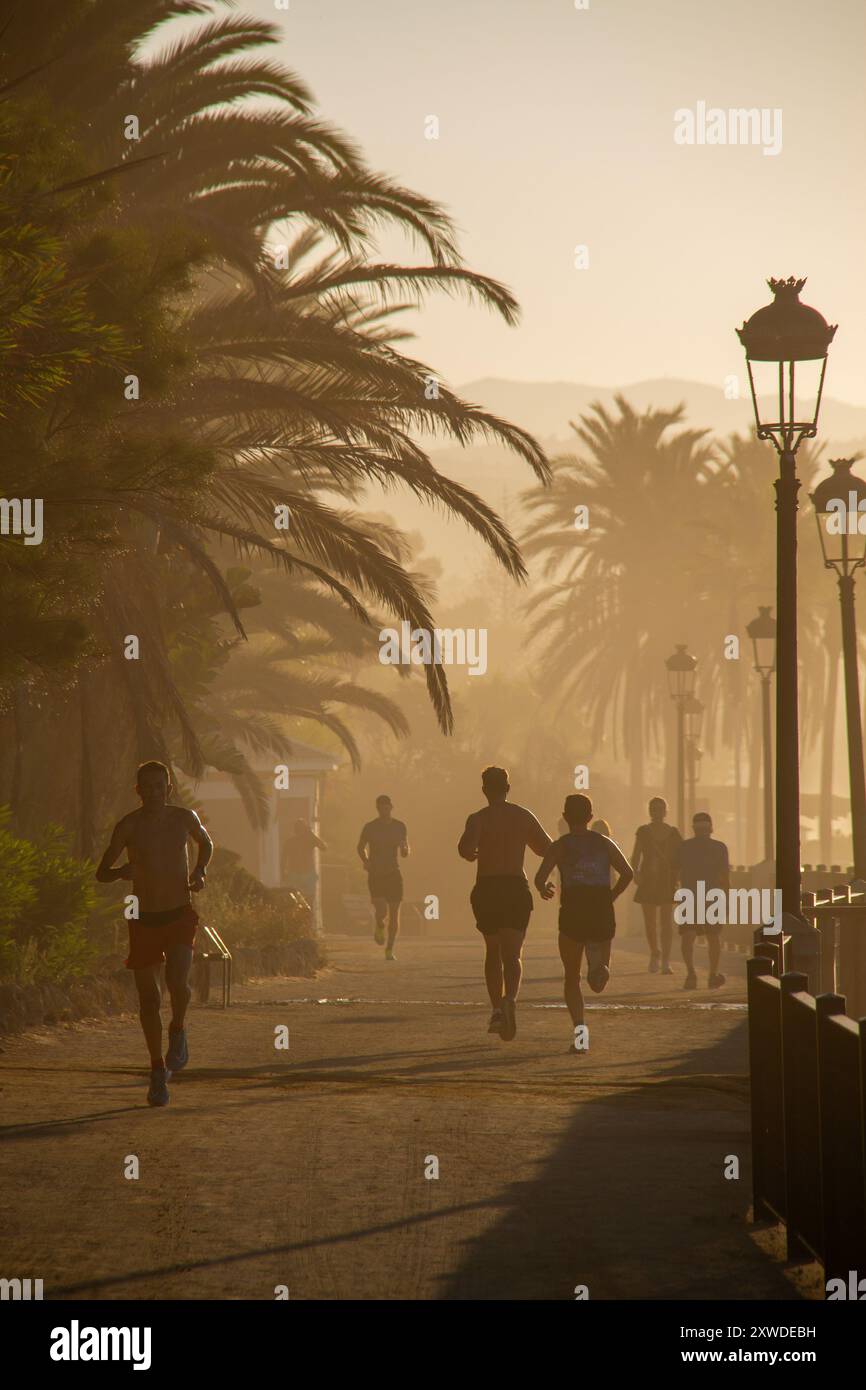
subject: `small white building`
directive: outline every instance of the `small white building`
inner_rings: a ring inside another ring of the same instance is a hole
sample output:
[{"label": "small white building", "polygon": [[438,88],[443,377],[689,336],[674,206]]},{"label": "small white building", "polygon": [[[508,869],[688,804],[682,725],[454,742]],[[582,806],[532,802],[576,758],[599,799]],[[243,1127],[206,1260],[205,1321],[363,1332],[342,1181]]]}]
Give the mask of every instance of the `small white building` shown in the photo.
[{"label": "small white building", "polygon": [[[268,887],[299,887],[312,904],[314,925],[317,933],[322,931],[320,851],[312,850],[310,869],[303,877],[303,883],[290,881],[293,877],[284,861],[284,848],[298,819],[305,820],[315,834],[319,835],[320,796],[323,778],[341,765],[334,755],[292,738],[292,754],[276,763],[261,756],[250,760],[270,800],[270,816],[266,828],[256,830],[250,822],[240,797],[227,773],[212,771],[200,782],[187,784],[193,796],[202,809],[204,821],[215,843],[238,854],[245,868]],[[276,765],[288,768],[288,788],[277,789]]]}]

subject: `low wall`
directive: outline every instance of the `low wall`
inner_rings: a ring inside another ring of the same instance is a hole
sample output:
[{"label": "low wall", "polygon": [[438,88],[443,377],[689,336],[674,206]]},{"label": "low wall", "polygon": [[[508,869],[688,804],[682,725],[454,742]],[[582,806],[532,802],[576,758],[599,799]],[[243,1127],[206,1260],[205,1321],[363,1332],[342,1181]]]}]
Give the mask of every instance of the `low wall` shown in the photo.
[{"label": "low wall", "polygon": [[[22,985],[0,982],[0,1035],[8,1035],[41,1025],[54,1025],[81,1019],[138,1011],[137,998],[133,974],[124,968],[110,968],[117,958],[113,958],[99,974],[71,979],[63,982]],[[236,984],[261,976],[313,976],[324,963],[323,947],[319,939],[303,938],[281,945],[263,948],[239,948],[233,952],[233,976]]]}]

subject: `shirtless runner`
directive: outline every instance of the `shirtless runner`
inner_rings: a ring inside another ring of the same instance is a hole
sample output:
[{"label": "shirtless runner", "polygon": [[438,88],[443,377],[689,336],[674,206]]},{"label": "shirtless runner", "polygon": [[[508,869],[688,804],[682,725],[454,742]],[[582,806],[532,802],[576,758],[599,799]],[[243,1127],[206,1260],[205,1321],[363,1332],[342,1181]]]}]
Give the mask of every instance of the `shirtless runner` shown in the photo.
[{"label": "shirtless runner", "polygon": [[542,858],[553,842],[530,811],[506,800],[510,789],[507,770],[490,766],[482,772],[482,789],[489,806],[469,815],[457,852],[466,860],[477,863],[477,878],[470,899],[478,930],[485,936],[485,979],[493,1010],[488,1029],[510,1042],[516,1035],[516,1002],[522,975],[521,949],[534,904],[523,867],[526,846]]},{"label": "shirtless runner", "polygon": [[[95,875],[100,883],[131,879],[137,903],[137,917],[129,920],[130,951],[126,966],[133,970],[139,998],[140,1020],[152,1062],[147,1102],[159,1107],[169,1103],[167,1083],[172,1073],[186,1066],[189,1054],[184,1021],[191,993],[188,982],[198,917],[191,905],[191,893],[204,889],[206,867],[213,853],[213,844],[195,811],[167,804],[171,789],[170,771],[163,763],[152,761],[139,766],[135,786],[143,805],[118,821]],[[163,1058],[160,979],[160,968],[164,961],[172,1009],[168,1051]],[[190,877],[187,850],[189,838],[198,844],[197,863]],[[125,849],[129,861],[117,867],[112,866]]]}]

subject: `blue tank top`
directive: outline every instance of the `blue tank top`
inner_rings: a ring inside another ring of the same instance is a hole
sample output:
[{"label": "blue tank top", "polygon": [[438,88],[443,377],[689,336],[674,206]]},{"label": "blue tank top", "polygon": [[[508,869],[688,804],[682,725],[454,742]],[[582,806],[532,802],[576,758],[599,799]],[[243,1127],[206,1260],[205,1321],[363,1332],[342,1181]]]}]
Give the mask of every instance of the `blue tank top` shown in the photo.
[{"label": "blue tank top", "polygon": [[562,837],[558,843],[558,861],[563,889],[579,886],[610,887],[610,864],[605,837],[594,831],[578,835],[570,833]]}]

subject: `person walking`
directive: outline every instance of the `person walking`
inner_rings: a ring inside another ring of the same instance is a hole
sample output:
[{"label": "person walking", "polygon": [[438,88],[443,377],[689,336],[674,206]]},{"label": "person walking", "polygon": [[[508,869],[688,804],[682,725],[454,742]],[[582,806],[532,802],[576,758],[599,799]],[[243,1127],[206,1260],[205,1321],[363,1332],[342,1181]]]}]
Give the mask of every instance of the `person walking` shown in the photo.
[{"label": "person walking", "polygon": [[631,859],[637,886],[635,901],[641,904],[650,956],[648,968],[650,973],[674,974],[670,963],[673,934],[673,907],[677,878],[678,853],[682,840],[679,830],[666,822],[667,804],[663,797],[654,797],[648,802],[649,822],[638,827]]}]

